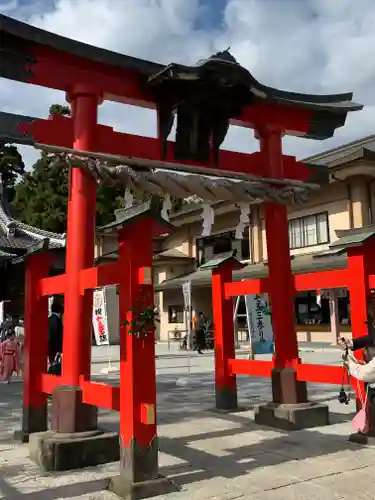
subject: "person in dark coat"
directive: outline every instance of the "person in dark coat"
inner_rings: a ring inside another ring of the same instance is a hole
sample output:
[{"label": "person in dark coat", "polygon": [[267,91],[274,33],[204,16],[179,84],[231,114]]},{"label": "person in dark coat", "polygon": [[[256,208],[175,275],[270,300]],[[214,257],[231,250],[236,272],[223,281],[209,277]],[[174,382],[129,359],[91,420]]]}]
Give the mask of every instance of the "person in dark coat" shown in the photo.
[{"label": "person in dark coat", "polygon": [[55,359],[57,354],[61,354],[63,345],[63,327],[62,320],[61,316],[63,312],[63,306],[61,302],[55,297],[51,306],[51,314],[48,319],[48,355],[49,363],[52,364]]},{"label": "person in dark coat", "polygon": [[195,349],[197,350],[198,354],[203,354],[202,350],[205,348],[205,343],[206,321],[203,312],[200,312],[197,319],[195,323]]}]

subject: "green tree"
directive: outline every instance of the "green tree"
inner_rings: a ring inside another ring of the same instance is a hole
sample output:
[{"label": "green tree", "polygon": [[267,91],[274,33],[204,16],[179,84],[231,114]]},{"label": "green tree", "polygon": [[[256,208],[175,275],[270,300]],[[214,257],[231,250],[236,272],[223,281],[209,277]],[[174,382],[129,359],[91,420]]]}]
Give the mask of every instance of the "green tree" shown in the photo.
[{"label": "green tree", "polygon": [[[69,173],[69,169],[66,162],[57,154],[42,152],[30,173],[25,173],[21,182],[17,183],[13,205],[17,212],[19,219],[28,224],[46,230],[59,233],[66,233]],[[114,220],[114,211],[121,206],[124,190],[104,184],[100,184],[97,189],[97,214],[96,221],[97,225],[104,225]],[[50,115],[55,114],[70,116],[70,107],[54,103],[49,110]]]},{"label": "green tree", "polygon": [[49,115],[58,114],[64,116],[71,116],[71,111],[69,106],[65,105],[58,104],[54,104],[50,106],[49,111]]},{"label": "green tree", "polygon": [[[24,175],[22,181],[16,185],[15,195],[13,205],[17,212],[19,219],[28,224],[46,230],[58,233],[66,233],[69,172],[66,162],[57,154],[42,152],[31,172]],[[97,185],[96,214],[96,222],[98,226],[104,225],[113,221],[115,217],[114,213],[116,209],[124,206],[124,187],[119,188],[104,184]],[[50,115],[57,114],[68,116],[72,113],[68,106],[53,103],[49,110]],[[140,192],[134,194],[136,201],[142,202],[149,199],[150,193]],[[172,211],[178,211],[187,200],[174,199],[172,201],[173,206]]]},{"label": "green tree", "polygon": [[12,201],[14,195],[16,180],[25,173],[25,166],[21,155],[16,146],[7,144],[5,144],[0,147],[0,172],[1,180],[7,196],[8,201]]}]

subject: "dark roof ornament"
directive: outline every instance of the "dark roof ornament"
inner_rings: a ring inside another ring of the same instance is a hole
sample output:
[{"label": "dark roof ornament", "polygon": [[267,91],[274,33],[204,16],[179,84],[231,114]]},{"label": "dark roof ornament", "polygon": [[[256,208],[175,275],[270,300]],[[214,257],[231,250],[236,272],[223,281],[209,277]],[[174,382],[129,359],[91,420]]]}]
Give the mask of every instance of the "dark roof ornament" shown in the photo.
[{"label": "dark roof ornament", "polygon": [[228,132],[230,119],[240,115],[243,108],[254,101],[254,96],[248,91],[252,81],[250,73],[238,63],[228,50],[217,53],[193,66],[184,66],[176,64],[170,64],[162,71],[148,78],[148,84],[154,91],[157,103],[159,115],[159,133],[163,140],[165,157],[167,139],[171,131],[176,115],[177,119],[177,126],[175,148],[175,159],[183,161],[196,161],[207,164],[211,158],[211,150],[213,151],[215,163],[218,164],[218,151]]},{"label": "dark roof ornament", "polygon": [[323,140],[333,136],[335,129],[344,125],[348,112],[360,110],[364,107],[352,101],[352,93],[329,95],[313,95],[279,90],[262,84],[254,78],[250,72],[238,63],[228,49],[199,62],[194,66],[186,66],[173,63],[147,78],[147,86],[153,93],[157,106],[159,117],[159,135],[163,141],[163,154],[165,159],[167,147],[167,140],[177,116],[176,139],[174,149],[175,159],[179,161],[193,161],[208,164],[212,158],[218,163],[218,151],[228,132],[230,120],[239,116],[246,107],[259,104],[281,105],[285,110],[285,106],[309,111],[309,128],[303,137],[319,140]]}]

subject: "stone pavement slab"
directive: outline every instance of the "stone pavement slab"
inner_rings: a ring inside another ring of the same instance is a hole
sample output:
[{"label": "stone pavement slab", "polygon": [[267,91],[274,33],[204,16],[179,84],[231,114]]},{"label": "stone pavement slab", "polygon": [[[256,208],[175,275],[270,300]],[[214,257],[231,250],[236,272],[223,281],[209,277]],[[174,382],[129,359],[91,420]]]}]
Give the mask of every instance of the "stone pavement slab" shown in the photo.
[{"label": "stone pavement slab", "polygon": [[[166,500],[277,500],[374,499],[373,484],[375,460],[375,449],[362,447],[348,442],[354,405],[340,405],[337,401],[338,387],[323,385],[310,385],[309,390],[312,399],[327,402],[331,408],[333,425],[290,433],[258,426],[253,423],[253,406],[271,399],[269,379],[238,377],[239,403],[248,409],[242,413],[220,414],[210,411],[214,404],[213,361],[211,356],[194,357],[190,375],[186,372],[186,365],[177,360],[158,360],[158,412],[161,473],[169,476],[182,487],[181,491],[158,498]],[[15,444],[11,440],[13,430],[19,427],[22,392],[22,383],[16,382],[10,385],[0,385],[0,499],[13,500],[116,500],[116,496],[106,490],[107,479],[118,472],[118,463],[77,471],[42,476],[37,468],[28,458],[28,446]],[[101,426],[118,431],[118,414],[108,411],[100,411]],[[309,362],[324,363],[336,363],[334,354],[306,353]],[[118,384],[118,375],[95,377],[112,384]],[[184,387],[177,385],[175,380],[182,375],[188,376],[189,384]]]}]

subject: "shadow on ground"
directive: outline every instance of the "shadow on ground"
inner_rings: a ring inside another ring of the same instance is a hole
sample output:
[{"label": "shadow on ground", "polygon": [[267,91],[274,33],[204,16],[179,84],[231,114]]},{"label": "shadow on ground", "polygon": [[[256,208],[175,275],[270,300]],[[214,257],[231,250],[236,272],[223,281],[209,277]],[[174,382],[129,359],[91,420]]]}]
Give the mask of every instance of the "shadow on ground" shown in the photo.
[{"label": "shadow on ground", "polygon": [[[160,451],[178,463],[162,463],[161,473],[171,477],[182,486],[216,478],[232,479],[244,477],[252,471],[283,464],[289,464],[294,468],[302,460],[329,456],[346,450],[350,452],[360,448],[347,441],[347,434],[337,433],[337,426],[350,420],[355,407],[340,407],[337,403],[337,388],[333,386],[309,385],[309,393],[312,400],[328,402],[332,409],[331,418],[333,425],[322,430],[312,429],[290,433],[257,426],[252,419],[252,409],[254,405],[271,400],[270,384],[268,380],[258,378],[238,377],[239,404],[248,410],[241,413],[221,414],[211,411],[214,406],[214,386],[212,373],[202,373],[191,376],[186,386],[176,386],[176,376],[158,375],[158,414]],[[20,465],[3,464],[0,473],[0,491],[5,499],[20,499],[47,500],[67,498],[99,492],[106,488],[106,479],[90,479],[74,484],[65,484],[35,492],[20,492],[12,479],[21,473]],[[10,385],[0,385],[0,443],[8,441],[15,429],[19,428],[21,417],[22,383],[16,382]],[[118,431],[119,425],[119,415],[113,412],[100,411],[101,426],[108,429]],[[35,468],[30,465],[26,468],[37,476]],[[115,377],[109,377],[109,383],[118,383]],[[68,477],[60,474],[58,478]]]}]

